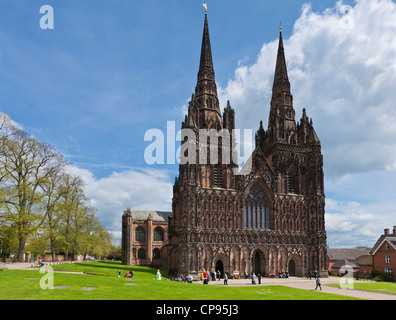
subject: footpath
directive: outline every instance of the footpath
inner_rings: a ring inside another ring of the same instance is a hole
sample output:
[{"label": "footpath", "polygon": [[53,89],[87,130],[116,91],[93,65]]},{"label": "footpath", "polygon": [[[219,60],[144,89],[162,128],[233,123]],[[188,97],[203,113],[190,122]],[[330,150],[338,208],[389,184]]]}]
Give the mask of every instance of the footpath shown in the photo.
[{"label": "footpath", "polygon": [[[11,270],[32,270],[33,267],[38,267],[40,266],[36,263],[25,263],[21,262],[23,263],[0,263],[0,267],[5,267]],[[83,274],[83,272],[63,271],[57,271],[55,272],[64,273],[70,273]],[[55,263],[49,262],[51,263],[45,263],[45,266],[49,266],[57,264],[66,264],[64,263]],[[76,263],[74,262],[66,262],[69,263]]]},{"label": "footpath", "polygon": [[[258,284],[257,279],[255,285],[252,284],[250,279],[232,279],[228,280],[228,286],[261,286],[280,285],[300,289],[314,291],[316,286],[315,279],[309,279],[292,277],[290,278],[272,278],[274,279],[264,278],[261,279],[261,284]],[[396,295],[383,293],[365,291],[361,290],[339,288],[331,286],[326,286],[326,284],[339,284],[340,278],[331,278],[321,278],[321,284],[322,290],[319,292],[335,294],[370,300],[396,300]],[[214,285],[219,285],[224,286],[223,278],[219,281],[210,281],[209,284]],[[364,281],[353,280],[356,283]]]}]

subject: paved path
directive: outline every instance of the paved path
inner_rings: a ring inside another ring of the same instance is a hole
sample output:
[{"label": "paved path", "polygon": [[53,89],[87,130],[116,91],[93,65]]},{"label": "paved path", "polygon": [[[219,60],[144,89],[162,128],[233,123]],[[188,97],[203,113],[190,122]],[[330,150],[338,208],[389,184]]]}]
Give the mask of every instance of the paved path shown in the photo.
[{"label": "paved path", "polygon": [[15,269],[22,270],[30,268],[33,266],[37,266],[37,264],[31,263],[0,263],[0,266],[4,266],[8,268],[9,269]]},{"label": "paved path", "polygon": [[[40,266],[39,265],[34,263],[0,263],[0,266],[5,266],[9,269],[18,270],[35,270],[32,268],[36,268]],[[55,272],[64,273],[70,273],[83,274],[83,272],[63,271],[57,271]],[[61,263],[56,263],[48,262],[50,263],[45,263],[45,266],[49,265],[50,266],[54,264],[63,264]],[[66,262],[69,263],[76,263],[74,262]]]},{"label": "paved path", "polygon": [[[30,269],[30,271],[32,267],[36,267],[40,266],[36,263],[21,262],[9,263],[4,263],[0,262],[0,266],[5,266],[9,269],[28,270]],[[54,262],[45,262],[44,261],[45,265],[49,265],[49,266],[57,264],[62,264],[77,263],[77,261],[72,261],[74,262],[64,262],[66,263],[58,262],[60,263]]]},{"label": "paved path", "polygon": [[[326,286],[326,284],[339,283],[340,278],[334,278],[321,278],[322,290],[321,292],[335,294],[371,300],[396,300],[396,295],[383,293],[364,291],[360,290],[348,289],[343,289],[331,286]],[[310,290],[315,290],[315,279],[296,278],[292,277],[287,279],[281,279],[277,278],[273,279],[266,278],[262,278],[261,285],[252,285],[250,279],[240,279],[236,280],[234,279],[228,280],[228,286],[258,286],[281,285],[295,288],[299,289]],[[218,281],[210,281],[209,283],[212,285],[224,285],[222,280]],[[363,282],[361,281],[353,280],[356,282]]]}]

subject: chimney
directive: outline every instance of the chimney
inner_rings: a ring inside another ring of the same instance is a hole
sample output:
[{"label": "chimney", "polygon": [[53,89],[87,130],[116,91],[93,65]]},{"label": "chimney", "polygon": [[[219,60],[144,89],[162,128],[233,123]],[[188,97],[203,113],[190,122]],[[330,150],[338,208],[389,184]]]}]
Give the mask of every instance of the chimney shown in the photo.
[{"label": "chimney", "polygon": [[384,235],[387,235],[385,236],[389,235],[389,229],[387,228],[385,229],[384,230]]},{"label": "chimney", "polygon": [[393,235],[396,235],[396,226],[393,226]]}]

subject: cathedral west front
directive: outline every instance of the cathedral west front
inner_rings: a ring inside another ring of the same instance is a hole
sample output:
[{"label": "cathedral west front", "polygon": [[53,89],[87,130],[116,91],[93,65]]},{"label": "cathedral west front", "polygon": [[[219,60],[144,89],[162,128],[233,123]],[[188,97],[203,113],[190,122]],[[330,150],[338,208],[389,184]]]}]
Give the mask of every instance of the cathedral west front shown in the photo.
[{"label": "cathedral west front", "polygon": [[[288,75],[281,30],[279,41],[267,129],[263,128],[263,122],[257,123],[254,150],[247,165],[239,172],[236,161],[225,161],[236,157],[235,144],[219,139],[215,162],[209,160],[212,149],[210,139],[204,140],[198,136],[204,130],[232,132],[235,128],[235,119],[237,115],[229,102],[221,111],[217,92],[207,16],[205,11],[201,53],[196,87],[189,103],[188,113],[180,127],[193,134],[182,143],[181,149],[187,159],[197,160],[180,162],[179,175],[173,186],[172,213],[138,212],[128,209],[123,214],[122,245],[123,263],[130,265],[151,265],[166,269],[169,274],[200,274],[203,270],[227,272],[231,275],[256,273],[265,276],[287,272],[291,276],[304,276],[315,270],[323,276],[327,276],[323,159],[320,142],[305,109],[297,123]],[[208,158],[201,162],[203,149]],[[231,134],[229,141],[234,140]]]}]

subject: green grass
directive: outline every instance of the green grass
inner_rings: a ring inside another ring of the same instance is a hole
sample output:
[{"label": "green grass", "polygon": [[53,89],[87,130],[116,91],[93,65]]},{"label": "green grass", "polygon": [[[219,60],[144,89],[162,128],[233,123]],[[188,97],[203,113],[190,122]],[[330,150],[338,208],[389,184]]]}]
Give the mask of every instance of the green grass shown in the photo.
[{"label": "green grass", "polygon": [[[40,278],[45,274],[40,274],[39,270],[7,270],[0,272],[0,300],[7,300],[342,300],[352,298],[320,292],[296,289],[280,286],[266,286],[238,287],[191,284],[166,280],[156,281],[155,277],[156,269],[145,267],[136,267],[124,266],[116,262],[99,262],[97,263],[84,263],[53,266],[53,270],[65,270],[99,274],[101,275],[64,273],[54,273],[54,286],[68,286],[68,289],[40,289]],[[117,278],[118,270],[122,270],[122,276],[132,268],[135,280],[131,280],[123,277]],[[92,291],[82,291],[82,287],[97,287]],[[137,285],[125,285],[133,283]]]},{"label": "green grass", "polygon": [[[369,291],[381,293],[396,294],[396,285],[395,283],[383,282],[374,282],[369,281],[365,282],[358,282],[360,283],[354,282],[353,285],[353,289],[358,290]],[[339,287],[340,287],[340,284],[329,284],[330,286]]]}]

